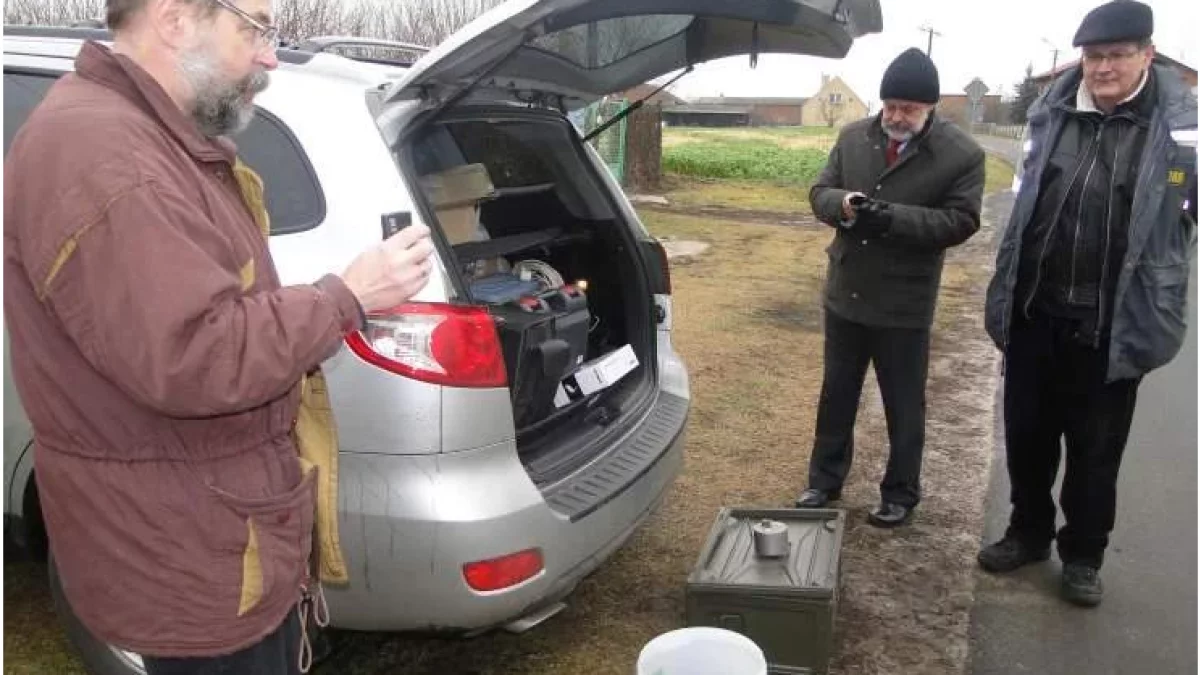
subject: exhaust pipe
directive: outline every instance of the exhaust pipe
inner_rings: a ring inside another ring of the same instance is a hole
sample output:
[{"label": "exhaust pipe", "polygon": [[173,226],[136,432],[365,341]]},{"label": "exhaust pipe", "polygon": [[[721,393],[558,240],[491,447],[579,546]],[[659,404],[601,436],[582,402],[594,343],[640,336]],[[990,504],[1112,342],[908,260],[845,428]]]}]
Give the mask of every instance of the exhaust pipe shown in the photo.
[{"label": "exhaust pipe", "polygon": [[565,602],[557,602],[542,608],[504,625],[504,630],[514,634],[521,634],[541,624],[564,610],[567,606]]}]

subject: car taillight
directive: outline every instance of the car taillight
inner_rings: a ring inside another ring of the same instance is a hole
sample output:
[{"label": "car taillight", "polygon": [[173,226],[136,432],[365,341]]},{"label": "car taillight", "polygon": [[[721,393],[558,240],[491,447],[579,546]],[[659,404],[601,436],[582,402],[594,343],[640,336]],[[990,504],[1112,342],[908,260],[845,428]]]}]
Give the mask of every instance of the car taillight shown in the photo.
[{"label": "car taillight", "polygon": [[476,591],[496,591],[514,586],[537,575],[543,568],[544,564],[541,550],[531,549],[494,559],[470,563],[463,565],[463,576],[469,586]]},{"label": "car taillight", "polygon": [[368,325],[365,331],[349,335],[346,340],[351,350],[365,361],[382,369],[418,380],[441,385],[469,388],[504,387],[507,383],[503,353],[493,319],[485,308],[434,303],[412,303],[381,313],[368,315]]}]

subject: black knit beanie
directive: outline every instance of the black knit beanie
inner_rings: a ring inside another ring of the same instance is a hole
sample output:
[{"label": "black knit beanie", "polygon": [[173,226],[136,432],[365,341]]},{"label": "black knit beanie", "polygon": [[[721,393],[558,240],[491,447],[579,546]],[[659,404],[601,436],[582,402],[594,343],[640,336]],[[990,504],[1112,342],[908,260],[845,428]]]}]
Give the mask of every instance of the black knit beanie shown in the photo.
[{"label": "black knit beanie", "polygon": [[940,84],[936,66],[926,54],[915,48],[910,48],[899,55],[888,67],[883,76],[880,89],[880,100],[895,99],[934,104],[940,100]]}]

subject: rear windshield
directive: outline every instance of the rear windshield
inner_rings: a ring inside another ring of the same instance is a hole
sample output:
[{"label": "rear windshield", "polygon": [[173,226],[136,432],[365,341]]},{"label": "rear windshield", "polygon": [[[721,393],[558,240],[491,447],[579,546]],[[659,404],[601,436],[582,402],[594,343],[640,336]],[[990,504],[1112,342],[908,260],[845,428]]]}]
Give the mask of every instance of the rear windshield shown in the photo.
[{"label": "rear windshield", "polygon": [[691,15],[646,15],[642,16],[615,18],[576,26],[544,35],[529,42],[533,47],[556,55],[584,68],[603,68],[685,31],[695,18]]}]

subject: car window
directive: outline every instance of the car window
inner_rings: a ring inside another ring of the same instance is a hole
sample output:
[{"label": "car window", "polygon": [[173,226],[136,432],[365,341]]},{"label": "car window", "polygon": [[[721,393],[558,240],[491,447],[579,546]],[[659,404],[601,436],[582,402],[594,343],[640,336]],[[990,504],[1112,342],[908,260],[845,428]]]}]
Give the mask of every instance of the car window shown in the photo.
[{"label": "car window", "polygon": [[323,192],[311,164],[298,142],[281,120],[259,108],[249,127],[235,138],[241,159],[261,176],[264,183],[272,235],[301,232],[319,226],[327,214]]},{"label": "car window", "polygon": [[[301,232],[319,226],[326,216],[326,205],[322,189],[309,160],[295,137],[277,117],[258,108],[253,121],[235,140],[242,160],[259,174],[264,182],[272,235]],[[4,150],[5,156],[16,133],[56,79],[56,75],[12,71],[4,74]]]},{"label": "car window", "polygon": [[5,156],[18,130],[32,111],[42,99],[55,80],[55,76],[26,73],[13,73],[4,74],[3,95],[4,132],[3,147]]}]

